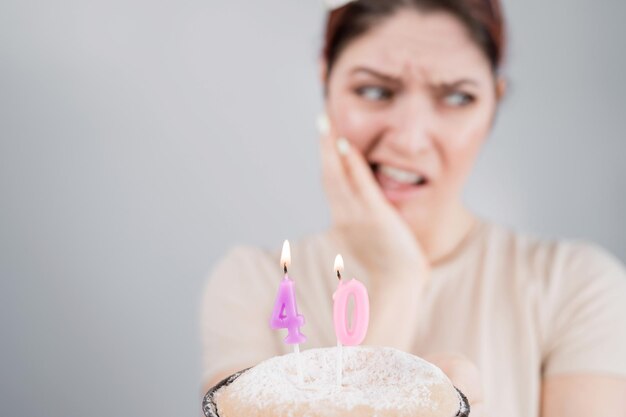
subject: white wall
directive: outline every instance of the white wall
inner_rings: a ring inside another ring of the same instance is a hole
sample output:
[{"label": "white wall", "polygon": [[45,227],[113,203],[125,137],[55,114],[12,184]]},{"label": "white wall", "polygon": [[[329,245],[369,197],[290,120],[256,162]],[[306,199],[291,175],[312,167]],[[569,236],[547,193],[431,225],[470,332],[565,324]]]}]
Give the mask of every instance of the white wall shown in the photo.
[{"label": "white wall", "polygon": [[[198,415],[200,358],[197,315],[199,295],[209,268],[230,245],[243,242],[271,246],[320,229],[329,221],[321,188],[314,120],[321,106],[316,61],[323,10],[320,0],[221,1],[163,0],[56,1],[4,0],[0,10],[0,416],[82,417]],[[626,149],[626,56],[626,30],[620,20],[626,13],[626,3],[617,1],[509,0],[506,5],[511,24],[510,93],[468,189],[467,199],[481,214],[516,227],[548,235],[583,237],[598,241],[626,261],[626,228],[621,217],[626,211],[626,169],[621,162]]]}]

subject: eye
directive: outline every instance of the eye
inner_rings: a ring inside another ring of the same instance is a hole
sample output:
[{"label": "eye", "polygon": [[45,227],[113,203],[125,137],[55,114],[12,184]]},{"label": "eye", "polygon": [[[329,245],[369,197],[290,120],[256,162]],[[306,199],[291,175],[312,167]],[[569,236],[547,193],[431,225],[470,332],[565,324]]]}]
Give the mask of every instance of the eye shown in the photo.
[{"label": "eye", "polygon": [[394,93],[389,89],[384,87],[374,86],[363,86],[365,87],[360,87],[355,90],[357,94],[367,100],[372,101],[381,101],[391,99]]},{"label": "eye", "polygon": [[461,91],[454,91],[444,96],[444,103],[451,107],[461,107],[466,106],[474,102],[476,98],[472,95]]}]

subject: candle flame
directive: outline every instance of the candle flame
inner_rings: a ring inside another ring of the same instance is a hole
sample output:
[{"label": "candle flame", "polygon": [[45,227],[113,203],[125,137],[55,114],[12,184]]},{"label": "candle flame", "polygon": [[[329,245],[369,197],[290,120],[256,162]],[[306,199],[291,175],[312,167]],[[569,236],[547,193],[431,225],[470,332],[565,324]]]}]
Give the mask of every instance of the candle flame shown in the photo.
[{"label": "candle flame", "polygon": [[344,262],[342,256],[338,254],[335,259],[334,268],[336,272],[338,278],[341,279],[341,275],[344,269]]},{"label": "candle flame", "polygon": [[281,265],[282,266],[286,274],[288,268],[290,265],[291,261],[291,257],[289,241],[285,240],[283,244],[281,256]]}]

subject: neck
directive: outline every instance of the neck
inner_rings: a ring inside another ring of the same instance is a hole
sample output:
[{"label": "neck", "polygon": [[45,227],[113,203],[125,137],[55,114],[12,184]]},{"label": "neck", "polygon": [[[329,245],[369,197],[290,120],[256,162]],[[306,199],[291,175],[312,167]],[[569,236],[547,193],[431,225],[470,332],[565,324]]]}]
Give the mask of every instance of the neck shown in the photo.
[{"label": "neck", "polygon": [[426,226],[418,227],[413,227],[413,231],[422,248],[427,259],[431,265],[435,265],[443,260],[455,251],[468,235],[477,221],[476,217],[470,212],[460,203],[448,207],[448,210],[442,210],[438,211],[436,216],[423,223]]}]

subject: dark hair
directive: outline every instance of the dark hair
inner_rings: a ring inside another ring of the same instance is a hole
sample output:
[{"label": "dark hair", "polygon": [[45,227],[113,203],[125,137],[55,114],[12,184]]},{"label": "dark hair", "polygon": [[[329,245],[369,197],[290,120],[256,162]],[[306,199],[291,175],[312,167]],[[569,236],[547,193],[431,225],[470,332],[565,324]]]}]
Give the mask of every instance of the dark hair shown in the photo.
[{"label": "dark hair", "polygon": [[328,14],[323,55],[326,61],[327,78],[340,54],[351,41],[364,34],[373,27],[392,15],[399,9],[409,7],[428,12],[441,11],[450,13],[464,24],[472,38],[484,53],[491,65],[492,70],[497,73],[502,63],[505,50],[505,24],[499,0],[356,0],[344,6],[334,10]]}]

